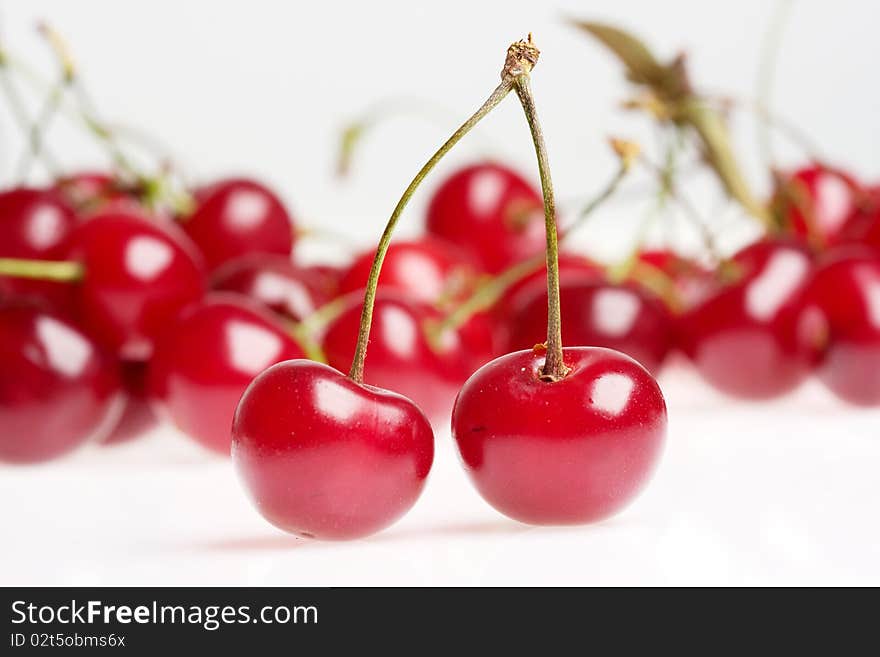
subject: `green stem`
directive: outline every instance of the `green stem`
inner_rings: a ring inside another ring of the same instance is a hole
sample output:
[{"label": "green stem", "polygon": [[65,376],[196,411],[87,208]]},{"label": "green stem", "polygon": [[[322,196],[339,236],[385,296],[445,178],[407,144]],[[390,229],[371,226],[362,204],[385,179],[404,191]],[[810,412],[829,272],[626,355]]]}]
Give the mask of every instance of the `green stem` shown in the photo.
[{"label": "green stem", "polygon": [[555,203],[546,146],[531,91],[528,71],[516,77],[515,88],[528,122],[536,152],[544,202],[545,218],[548,301],[547,354],[541,373],[541,378],[548,381],[558,381],[565,377],[569,369],[564,363],[561,329],[561,319],[558,258],[558,244]]},{"label": "green stem", "polygon": [[[793,5],[792,0],[781,0],[777,5],[770,23],[765,34],[761,50],[760,63],[756,84],[756,95],[758,104],[769,109],[771,106],[770,97],[775,82],[777,63],[781,42],[782,33]],[[771,136],[769,126],[765,120],[757,124],[757,136],[759,148],[767,170],[771,170],[774,165],[774,159]]]},{"label": "green stem", "polygon": [[18,180],[26,180],[29,174],[34,161],[41,156],[45,146],[44,137],[61,106],[64,95],[71,82],[71,78],[65,73],[50,90],[43,107],[38,117],[29,127],[29,147],[24,153],[18,168]]},{"label": "green stem", "polygon": [[392,235],[400,216],[414,193],[426,176],[452,147],[507,96],[513,86],[513,80],[506,76],[486,101],[434,154],[419,171],[404,192],[394,209],[381,237],[368,279],[366,287],[357,344],[349,375],[352,380],[359,383],[363,381],[364,366],[378,281],[383,261],[391,240]]},{"label": "green stem", "polygon": [[478,110],[459,127],[453,134],[423,166],[406,189],[395,207],[382,235],[372,265],[365,292],[357,343],[349,375],[352,380],[359,383],[363,381],[363,374],[377,286],[382,264],[390,242],[393,231],[403,210],[414,193],[426,176],[451,148],[504,99],[517,84],[518,79],[529,72],[537,62],[539,51],[531,44],[531,34],[529,40],[516,42],[509,47],[501,74],[502,81]]},{"label": "green stem", "polygon": [[82,264],[74,261],[54,261],[8,258],[0,258],[0,276],[9,276],[13,277],[63,282],[70,282],[79,280],[83,277],[84,271]]}]

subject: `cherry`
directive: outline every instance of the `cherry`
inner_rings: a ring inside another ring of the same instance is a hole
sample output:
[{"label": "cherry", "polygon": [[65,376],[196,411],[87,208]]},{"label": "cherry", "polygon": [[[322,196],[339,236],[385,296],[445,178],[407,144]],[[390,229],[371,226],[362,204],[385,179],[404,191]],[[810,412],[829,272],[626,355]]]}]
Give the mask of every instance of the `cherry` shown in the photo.
[{"label": "cherry", "polygon": [[319,288],[327,299],[336,297],[339,293],[340,281],[347,268],[330,264],[322,263],[303,266],[300,268],[318,283]]},{"label": "cherry", "polygon": [[880,255],[854,249],[828,256],[830,260],[819,267],[809,284],[803,325],[808,337],[814,336],[817,326],[825,338],[818,368],[819,377],[838,397],[852,404],[863,406],[880,406]]},{"label": "cherry", "polygon": [[433,235],[450,241],[469,253],[489,272],[496,273],[515,263],[542,252],[544,243],[542,204],[541,195],[515,171],[501,164],[487,162],[469,166],[458,171],[441,184],[431,199],[427,213],[427,231]]},{"label": "cherry", "polygon": [[0,308],[0,461],[15,463],[36,463],[59,457],[92,440],[99,440],[111,430],[122,410],[118,376],[114,363],[90,338],[62,317],[32,305],[12,303]]},{"label": "cherry", "polygon": [[727,394],[748,399],[768,399],[788,393],[802,383],[811,370],[810,348],[801,339],[798,326],[803,308],[803,291],[812,269],[812,254],[798,241],[768,239],[755,243],[736,254],[732,259],[733,268],[740,270],[740,280],[724,287],[684,315],[679,324],[680,345],[707,381]]},{"label": "cherry", "polygon": [[[0,193],[0,257],[51,260],[63,260],[69,241],[71,232],[77,223],[75,214],[58,193],[48,190],[20,187]],[[44,301],[48,307],[65,312],[70,312],[71,300],[69,286],[57,282],[0,276],[0,297],[30,297]]]},{"label": "cherry", "polygon": [[866,188],[858,208],[841,231],[840,244],[860,244],[868,246],[880,252],[880,186]]},{"label": "cherry", "polygon": [[125,393],[124,409],[120,418],[110,435],[102,441],[102,445],[116,445],[140,437],[158,424],[158,419],[150,402],[147,383],[148,365],[142,362],[127,362],[120,365],[122,386]]},{"label": "cherry", "polygon": [[[391,289],[400,291],[419,301],[436,305],[460,299],[472,289],[479,272],[471,260],[454,246],[438,239],[427,239],[392,243],[387,251],[379,280],[380,289],[386,290]],[[371,250],[363,253],[354,260],[342,277],[339,286],[339,292],[346,293],[361,290],[366,286],[375,251]]]},{"label": "cherry", "polygon": [[355,382],[329,366],[306,360],[291,360],[275,365],[258,376],[247,388],[236,411],[232,429],[232,456],[237,472],[259,512],[275,526],[298,535],[326,539],[349,539],[369,535],[393,523],[410,509],[420,495],[433,461],[433,434],[427,419],[412,402],[397,394]]},{"label": "cherry", "polygon": [[546,356],[542,350],[528,350],[507,354],[485,365],[470,378],[459,393],[452,415],[452,430],[466,471],[482,496],[499,511],[515,519],[532,524],[568,524],[590,522],[609,517],[631,502],[649,479],[657,463],[664,443],[667,422],[665,402],[657,383],[645,369],[625,355],[605,348],[576,347],[564,349],[564,364],[571,369],[560,381],[548,382],[540,379]]},{"label": "cherry", "polygon": [[331,296],[327,294],[325,281],[319,273],[294,265],[289,257],[269,254],[249,254],[228,262],[217,269],[211,279],[213,289],[237,292],[258,300],[277,313],[297,321],[303,320],[330,300]]},{"label": "cherry", "polygon": [[801,238],[815,238],[823,245],[835,242],[840,232],[856,210],[859,193],[859,184],[845,171],[814,163],[780,176],[771,203],[771,208],[778,222],[788,231]]},{"label": "cherry", "polygon": [[[706,298],[718,288],[718,282],[714,272],[695,261],[668,249],[650,249],[639,251],[636,256],[639,261],[659,270],[672,282],[675,296],[678,302],[678,307],[672,309],[676,312],[681,312],[690,308]],[[632,282],[639,283],[634,278]]]},{"label": "cherry", "polygon": [[[560,296],[562,315],[562,333],[567,343],[575,345],[605,347],[620,351],[632,357],[653,373],[657,373],[669,352],[673,341],[673,322],[670,312],[662,302],[633,284],[618,285],[592,278],[564,280],[560,285]],[[531,347],[545,340],[548,310],[546,285],[540,284],[531,294],[523,298],[523,304],[514,311],[506,324],[509,328],[508,350],[512,351]]]},{"label": "cherry", "polygon": [[63,197],[68,204],[82,214],[88,214],[105,209],[107,204],[126,204],[131,208],[135,208],[138,204],[136,196],[129,190],[125,189],[118,179],[111,174],[99,171],[84,171],[58,178],[52,188]]},{"label": "cherry", "polygon": [[[365,359],[364,379],[366,383],[397,392],[413,400],[434,423],[446,422],[458,389],[471,373],[492,357],[491,331],[483,323],[486,319],[479,315],[461,331],[446,331],[432,340],[431,328],[444,317],[438,310],[399,293],[380,291],[375,302],[369,350]],[[322,345],[328,363],[338,369],[346,368],[354,356],[361,315],[362,297],[358,292],[348,296],[346,306],[327,326]],[[468,344],[463,337],[463,333],[468,336]]]},{"label": "cherry", "polygon": [[289,214],[280,200],[271,190],[256,181],[245,179],[226,179],[194,191],[196,206],[191,215],[183,219],[183,227],[192,240],[198,245],[205,257],[208,266],[212,269],[230,260],[249,253],[268,253],[290,255],[294,240],[294,226]]},{"label": "cherry", "polygon": [[183,307],[201,297],[205,288],[205,278],[199,255],[186,237],[173,224],[144,218],[134,213],[115,212],[98,215],[77,227],[71,236],[72,245],[68,257],[82,263],[84,275],[76,290],[78,318],[83,326],[100,341],[116,351],[124,360],[147,360],[151,355],[155,336],[171,322]]},{"label": "cherry", "polygon": [[283,326],[258,303],[236,293],[211,293],[202,301],[187,308],[158,340],[150,368],[150,388],[153,395],[160,400],[162,409],[178,428],[204,446],[227,455],[230,447],[230,429],[235,408],[243,392],[255,376],[271,365],[284,360],[304,357],[304,351],[285,331]]}]

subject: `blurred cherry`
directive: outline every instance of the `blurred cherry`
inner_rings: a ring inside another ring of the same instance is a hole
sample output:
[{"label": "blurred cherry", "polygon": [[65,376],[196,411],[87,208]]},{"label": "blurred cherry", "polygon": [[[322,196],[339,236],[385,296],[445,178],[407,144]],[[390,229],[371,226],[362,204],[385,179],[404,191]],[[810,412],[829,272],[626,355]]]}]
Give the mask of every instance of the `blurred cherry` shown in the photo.
[{"label": "blurred cherry", "polygon": [[487,162],[469,166],[455,172],[441,184],[430,201],[427,214],[427,229],[430,234],[449,241],[466,251],[489,272],[496,273],[515,263],[544,251],[544,230],[543,203],[541,194],[517,173],[504,165]]},{"label": "blurred cherry", "polygon": [[571,524],[591,522],[607,518],[629,504],[648,481],[659,459],[665,438],[667,422],[665,400],[655,380],[637,362],[618,352],[600,348],[576,347],[563,349],[564,361],[571,371],[559,381],[545,382],[539,376],[545,360],[544,352],[531,349],[504,355],[481,368],[466,382],[456,400],[451,427],[466,471],[484,499],[501,512],[520,521],[533,524]]},{"label": "blurred cherry", "polygon": [[[418,301],[437,305],[460,299],[473,288],[479,271],[470,259],[454,246],[438,239],[424,238],[420,240],[395,242],[391,244],[384,259],[379,282],[380,290],[398,290]],[[366,285],[376,250],[369,250],[356,257],[342,277],[339,286],[339,292],[344,293],[362,290]]]},{"label": "blurred cherry", "polygon": [[[375,302],[372,327],[364,372],[364,383],[400,393],[411,400],[435,423],[445,423],[458,390],[468,376],[492,356],[491,331],[472,325],[465,332],[470,340],[466,343],[460,331],[451,330],[432,337],[431,328],[444,316],[432,307],[391,291],[380,291]],[[357,340],[363,297],[361,293],[349,294],[347,306],[328,326],[323,338],[323,349],[330,365],[341,371],[347,371],[351,364]],[[476,322],[485,321],[478,316]]]},{"label": "blurred cherry", "polygon": [[368,385],[358,384],[329,366],[305,360],[292,360],[275,365],[258,376],[245,392],[236,411],[232,431],[232,455],[237,472],[257,509],[267,520],[283,530],[306,537],[324,539],[350,539],[369,535],[391,524],[409,510],[420,495],[433,461],[433,434],[427,419],[411,401],[397,394]]},{"label": "blurred cherry", "polygon": [[309,276],[315,280],[324,296],[329,299],[336,297],[339,293],[340,284],[342,277],[347,269],[347,266],[340,266],[323,263],[318,264],[304,265],[300,268],[309,274]]},{"label": "blurred cherry", "polygon": [[[676,312],[681,312],[690,308],[706,298],[718,288],[718,279],[713,271],[690,258],[681,255],[669,249],[650,249],[638,251],[637,256],[639,261],[658,270],[672,282],[674,294],[678,307],[672,309]],[[632,278],[634,283],[642,285],[637,278]]]},{"label": "blurred cherry", "polygon": [[211,293],[201,302],[189,306],[159,338],[150,368],[150,391],[161,403],[163,411],[179,429],[204,446],[221,453],[228,454],[233,413],[242,393],[255,376],[268,367],[283,360],[303,357],[304,353],[278,320],[259,304],[241,294]]},{"label": "blurred cherry", "polygon": [[62,317],[34,306],[14,303],[0,306],[0,461],[12,463],[36,463],[59,457],[90,441],[102,439],[112,428],[120,415],[122,401],[115,363],[86,335]]},{"label": "blurred cherry", "polygon": [[817,326],[825,348],[821,350],[818,372],[821,379],[838,397],[852,404],[863,406],[880,406],[880,255],[854,249],[839,252],[818,268],[809,284],[806,294],[807,299],[803,325],[808,341],[814,344]]},{"label": "blurred cherry", "polygon": [[253,180],[234,178],[220,181],[194,191],[196,206],[193,212],[182,220],[183,228],[201,250],[210,269],[214,268],[237,257],[252,253],[268,253],[290,256],[294,240],[294,227],[291,217],[278,197],[265,186]]},{"label": "blurred cherry", "polygon": [[[562,332],[565,343],[575,346],[607,347],[624,353],[635,359],[654,374],[658,372],[672,346],[674,329],[670,312],[661,301],[632,284],[616,284],[591,278],[565,281],[560,284],[560,297],[562,316]],[[509,327],[508,352],[531,348],[536,344],[543,343],[546,337],[548,308],[546,288],[542,286],[534,290],[530,297],[523,298],[521,306],[514,311],[506,323]]]},{"label": "blurred cherry", "polygon": [[304,319],[332,298],[324,290],[325,284],[319,273],[294,265],[289,257],[269,254],[249,254],[228,262],[217,269],[211,277],[212,287],[217,290],[237,292],[259,301],[277,313],[297,321]]},{"label": "blurred cherry", "polygon": [[100,210],[104,210],[108,204],[119,203],[126,204],[132,209],[140,205],[134,188],[128,188],[116,177],[110,173],[99,171],[90,171],[86,170],[58,178],[52,187],[73,208],[83,215],[92,214]]},{"label": "blurred cherry", "polygon": [[812,270],[812,255],[800,241],[763,240],[744,249],[735,255],[731,263],[741,276],[737,281],[724,287],[684,315],[679,323],[679,333],[682,347],[705,379],[719,390],[736,397],[759,400],[772,398],[788,393],[803,382],[811,370],[811,351],[800,339],[798,325],[803,308],[803,290]]},{"label": "blurred cherry", "polygon": [[858,183],[846,171],[814,163],[791,172],[779,175],[771,204],[772,209],[781,226],[798,237],[818,239],[821,245],[833,244],[856,209],[860,190]]},{"label": "blurred cherry", "polygon": [[[71,232],[77,223],[75,214],[58,193],[52,190],[19,187],[0,193],[0,257],[48,260],[63,260],[67,250]],[[68,314],[71,310],[70,286],[58,282],[0,276],[0,298],[28,297],[40,300],[49,308]]]},{"label": "blurred cherry", "polygon": [[134,213],[114,212],[99,215],[79,225],[72,234],[69,258],[81,262],[84,269],[83,279],[76,287],[78,319],[99,341],[113,349],[123,360],[146,360],[151,356],[154,337],[170,323],[184,306],[202,297],[206,284],[201,259],[191,243],[173,224],[145,218]]}]

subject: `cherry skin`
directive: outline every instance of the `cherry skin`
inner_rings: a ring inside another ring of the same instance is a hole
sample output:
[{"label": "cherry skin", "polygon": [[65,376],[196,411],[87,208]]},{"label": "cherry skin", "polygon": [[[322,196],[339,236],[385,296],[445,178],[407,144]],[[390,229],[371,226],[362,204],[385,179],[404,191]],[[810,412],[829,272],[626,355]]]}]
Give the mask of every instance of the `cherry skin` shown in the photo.
[{"label": "cherry skin", "polygon": [[[70,235],[77,222],[75,214],[58,193],[48,190],[20,187],[0,193],[0,257],[48,260],[63,260],[70,239]],[[71,306],[70,287],[62,283],[0,276],[0,297],[12,298],[27,297],[41,300],[50,308],[69,313]]]},{"label": "cherry skin", "polygon": [[519,261],[543,252],[544,246],[544,228],[543,205],[541,194],[517,173],[508,167],[495,163],[487,162],[460,169],[442,183],[431,199],[427,213],[427,229],[430,234],[449,241],[466,251],[490,273],[496,273]]},{"label": "cherry skin", "polygon": [[[479,272],[475,264],[454,246],[438,239],[427,238],[415,241],[392,242],[385,256],[378,283],[383,290],[396,290],[407,294],[415,300],[436,305],[441,305],[451,301],[460,300],[472,290]],[[363,253],[354,260],[340,280],[339,290],[342,294],[360,290],[366,287],[375,252],[371,250]]]},{"label": "cherry skin", "polygon": [[434,439],[430,424],[414,403],[395,393],[355,382],[329,366],[306,360],[291,360],[275,365],[258,376],[247,388],[236,411],[232,431],[232,457],[239,476],[257,509],[269,522],[287,532],[322,539],[352,539],[372,534],[392,524],[409,510],[420,495],[433,462]]},{"label": "cherry skin", "polygon": [[32,305],[9,304],[0,309],[0,461],[10,463],[38,463],[59,457],[90,441],[99,440],[111,430],[123,409],[116,364],[86,335],[62,317]]},{"label": "cherry skin", "polygon": [[249,253],[270,253],[289,256],[294,242],[294,225],[288,212],[278,197],[269,189],[256,181],[245,179],[227,179],[195,191],[196,206],[192,214],[184,218],[182,223],[185,231],[201,250],[210,270],[230,260]]},{"label": "cherry skin", "polygon": [[151,355],[155,336],[172,321],[183,307],[201,298],[206,286],[204,270],[199,256],[193,245],[173,224],[145,218],[135,213],[113,212],[98,215],[78,226],[71,236],[72,245],[68,257],[83,263],[84,277],[75,288],[78,319],[88,332],[117,353],[123,360],[147,360]]},{"label": "cherry skin", "polygon": [[[380,291],[375,301],[369,347],[365,360],[364,381],[368,384],[395,391],[413,400],[432,422],[443,425],[447,422],[457,391],[470,374],[491,358],[491,331],[473,327],[467,329],[468,343],[460,331],[446,331],[435,345],[430,339],[428,332],[432,322],[438,322],[443,315],[432,307],[418,302],[398,293]],[[363,299],[361,292],[348,295],[345,308],[329,324],[323,337],[322,345],[328,364],[344,372],[351,364],[357,340]]]},{"label": "cherry skin", "polygon": [[122,386],[124,393],[124,409],[116,425],[108,436],[100,444],[108,446],[124,443],[142,436],[158,425],[158,419],[150,401],[148,390],[148,364],[141,362],[128,362],[120,364],[120,371]]},{"label": "cherry skin", "polygon": [[296,321],[301,321],[332,299],[325,291],[325,284],[320,274],[294,265],[288,256],[265,254],[250,254],[228,262],[216,270],[211,278],[212,288],[218,290],[236,292],[258,300],[275,312]]},{"label": "cherry skin", "polygon": [[841,252],[819,267],[809,284],[806,294],[807,299],[804,320],[805,332],[816,326],[820,326],[826,347],[821,353],[818,374],[827,387],[841,399],[855,405],[864,406],[880,406],[880,256],[866,251],[852,250]]},{"label": "cherry skin", "polygon": [[333,265],[325,263],[318,263],[301,267],[306,273],[318,283],[318,287],[323,293],[326,298],[331,299],[338,296],[341,279],[347,269],[347,267]]},{"label": "cherry skin", "polygon": [[[795,236],[802,238],[817,237],[822,245],[834,243],[857,207],[860,190],[858,183],[845,171],[814,163],[782,176],[771,201],[771,207],[781,226]],[[813,236],[811,230],[817,232]]]},{"label": "cherry skin", "polygon": [[880,253],[880,186],[865,188],[859,207],[847,223],[842,232],[839,243],[848,245],[858,244],[867,246]]},{"label": "cherry skin", "polygon": [[234,410],[245,389],[255,376],[271,365],[284,360],[304,357],[303,351],[274,316],[254,301],[233,293],[212,293],[200,302],[187,308],[158,340],[150,369],[150,391],[161,403],[161,409],[178,428],[204,446],[222,454],[229,454],[231,436],[230,431]]},{"label": "cherry skin", "polygon": [[[659,371],[669,352],[673,342],[674,324],[670,312],[660,300],[631,284],[616,285],[609,282],[592,279],[570,280],[560,284],[560,298],[562,314],[562,333],[567,343],[580,346],[606,347],[620,351],[635,359],[655,375]],[[545,286],[541,286],[514,312],[506,323],[509,328],[508,351],[530,348],[545,339],[547,328],[547,294]]]},{"label": "cherry skin", "polygon": [[812,255],[800,241],[764,240],[743,249],[732,258],[733,267],[740,270],[741,279],[723,288],[685,314],[679,323],[679,338],[682,349],[691,359],[704,379],[721,391],[736,397],[757,400],[770,399],[788,393],[800,385],[811,371],[811,351],[801,338],[799,324],[803,308],[803,291],[812,270]]},{"label": "cherry skin", "polygon": [[605,519],[629,504],[648,481],[661,455],[667,423],[665,400],[655,380],[639,363],[616,351],[601,348],[577,347],[564,349],[564,362],[571,370],[562,380],[551,383],[539,379],[546,353],[529,349],[508,354],[485,365],[465,383],[456,401],[452,417],[452,430],[466,471],[484,499],[503,514],[529,524],[579,524]]}]

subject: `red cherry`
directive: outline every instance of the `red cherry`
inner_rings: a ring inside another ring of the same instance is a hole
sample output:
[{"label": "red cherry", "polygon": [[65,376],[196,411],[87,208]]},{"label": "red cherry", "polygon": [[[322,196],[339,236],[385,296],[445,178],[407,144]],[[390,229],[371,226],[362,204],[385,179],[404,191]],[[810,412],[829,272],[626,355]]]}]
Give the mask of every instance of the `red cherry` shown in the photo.
[{"label": "red cherry", "polygon": [[161,401],[163,410],[177,427],[204,446],[228,455],[231,441],[230,429],[235,408],[245,389],[255,376],[271,365],[284,360],[304,357],[304,352],[274,317],[254,301],[233,293],[212,293],[201,302],[188,307],[158,340],[150,371],[150,390]]},{"label": "red cherry", "polygon": [[[70,234],[77,222],[75,214],[55,191],[19,187],[0,194],[0,257],[48,260],[63,260],[69,242]],[[50,308],[69,313],[71,305],[70,287],[64,283],[0,276],[0,297],[29,297],[42,300]]]},{"label": "red cherry", "polygon": [[564,349],[564,361],[571,370],[561,381],[550,383],[538,379],[545,353],[528,350],[504,355],[481,368],[467,381],[456,400],[451,426],[465,468],[481,495],[497,510],[517,520],[533,524],[574,524],[601,520],[619,511],[635,497],[651,476],[661,452],[667,425],[665,401],[656,381],[637,362],[616,351],[599,348],[577,347]]},{"label": "red cherry", "polygon": [[[560,284],[560,297],[562,316],[562,334],[567,343],[580,346],[606,347],[620,351],[635,359],[653,373],[657,373],[669,352],[673,341],[673,322],[670,312],[662,302],[631,284],[618,285],[593,279],[569,280]],[[535,288],[506,322],[509,328],[508,351],[526,349],[543,342],[546,336],[548,308],[546,285]]]},{"label": "red cherry", "polygon": [[148,364],[140,362],[121,363],[121,379],[125,394],[124,409],[120,418],[110,435],[102,441],[102,445],[114,445],[130,441],[143,435],[153,428],[158,424],[158,419],[150,402],[147,383]]},{"label": "red cherry", "polygon": [[390,525],[408,511],[419,497],[433,462],[433,434],[427,419],[411,401],[397,394],[354,382],[329,366],[305,360],[293,360],[277,364],[259,375],[245,392],[236,411],[233,426],[232,456],[237,472],[259,512],[275,526],[298,535],[326,539],[350,539],[369,535]]},{"label": "red cherry", "polygon": [[822,244],[833,243],[857,208],[860,189],[853,177],[841,170],[814,163],[784,175],[779,180],[771,205],[781,225],[798,237],[806,238],[811,236],[810,230],[811,222]]},{"label": "red cherry", "polygon": [[826,346],[821,356],[818,372],[824,383],[840,398],[850,403],[862,406],[880,406],[880,257],[872,253],[853,250],[833,257],[816,271],[806,293],[807,298],[804,322],[808,328],[820,326]]},{"label": "red cherry", "polygon": [[9,305],[0,309],[0,461],[15,463],[36,463],[56,458],[92,440],[98,440],[110,431],[121,413],[122,399],[115,365],[88,336],[59,316],[33,306]]},{"label": "red cherry", "polygon": [[183,228],[202,251],[209,267],[213,269],[225,262],[249,253],[268,253],[290,255],[294,240],[294,226],[289,214],[280,200],[273,192],[256,181],[245,179],[227,179],[195,191],[196,207],[192,214],[183,220]]},{"label": "red cherry", "polygon": [[125,189],[117,178],[109,173],[97,171],[84,171],[59,178],[55,181],[53,188],[68,204],[79,212],[85,214],[91,214],[99,210],[106,210],[109,204],[119,204],[133,210],[140,205],[136,196],[131,189]]},{"label": "red cherry", "polygon": [[880,252],[880,186],[865,189],[858,209],[849,220],[844,228],[838,241],[843,244],[861,244],[872,248]]},{"label": "red cherry", "polygon": [[803,308],[803,291],[812,269],[812,255],[802,243],[793,241],[765,240],[751,245],[734,256],[733,263],[741,272],[740,280],[723,288],[684,315],[679,324],[679,335],[682,348],[708,382],[727,394],[748,399],[768,399],[788,393],[802,383],[810,372],[812,358],[799,333],[798,325]]},{"label": "red cherry", "polygon": [[83,263],[85,277],[76,287],[78,317],[83,326],[100,341],[116,351],[124,360],[146,360],[151,356],[154,337],[170,323],[184,306],[199,299],[204,294],[205,278],[200,259],[192,244],[173,224],[143,218],[134,213],[103,213],[78,226],[71,236],[72,247],[68,256]]},{"label": "red cherry", "polygon": [[212,276],[212,285],[213,289],[236,292],[258,300],[277,313],[300,322],[332,298],[324,292],[324,282],[318,273],[293,265],[288,256],[265,254],[250,254],[228,262],[216,270]]},{"label": "red cherry", "polygon": [[347,268],[328,264],[314,264],[312,265],[302,266],[301,269],[317,282],[321,291],[326,298],[331,299],[335,297],[339,294],[339,288],[341,279]]},{"label": "red cherry", "polygon": [[[401,291],[417,301],[433,304],[462,299],[473,287],[479,272],[471,260],[455,247],[440,240],[427,238],[415,241],[397,242],[391,244],[384,259],[379,281],[380,289]],[[366,286],[376,251],[372,250],[362,254],[355,259],[341,279],[339,289],[342,294],[361,290]]]},{"label": "red cherry", "polygon": [[[368,384],[397,392],[412,400],[434,423],[447,421],[457,391],[470,374],[491,357],[491,332],[473,326],[467,330],[471,342],[466,345],[459,331],[445,331],[437,344],[431,344],[428,332],[431,322],[438,322],[444,316],[434,308],[393,292],[380,292],[376,298],[369,346],[365,362],[364,381]],[[349,295],[345,309],[327,326],[322,345],[328,364],[345,372],[351,365],[359,329],[363,297],[359,292]]]},{"label": "red cherry", "polygon": [[545,239],[542,195],[525,180],[510,168],[494,163],[482,163],[460,169],[440,185],[430,202],[427,215],[427,229],[429,233],[452,242],[467,252],[489,272],[496,273],[519,261],[543,252]]},{"label": "red cherry", "polygon": [[[660,271],[672,282],[676,299],[681,304],[674,309],[677,313],[691,308],[706,298],[718,288],[718,281],[714,272],[693,260],[667,249],[640,250],[637,255],[638,260]],[[633,279],[633,283],[642,284],[637,280]]]}]

